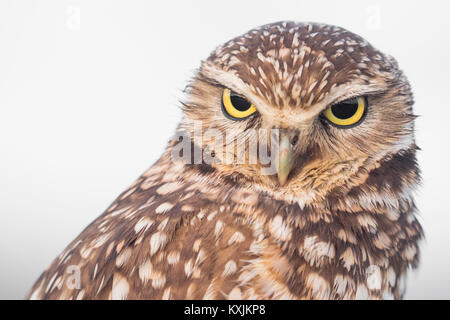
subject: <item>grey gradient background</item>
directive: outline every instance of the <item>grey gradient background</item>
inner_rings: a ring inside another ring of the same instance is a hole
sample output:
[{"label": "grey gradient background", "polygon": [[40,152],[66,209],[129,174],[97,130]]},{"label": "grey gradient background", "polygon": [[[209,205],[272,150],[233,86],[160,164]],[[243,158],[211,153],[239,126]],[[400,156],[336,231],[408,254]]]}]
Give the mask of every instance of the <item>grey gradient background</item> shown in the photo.
[{"label": "grey gradient background", "polygon": [[450,227],[448,173],[450,108],[449,103],[449,1],[234,1],[166,1],[60,0],[35,1],[0,0],[0,299],[21,299],[42,271],[84,227],[100,214],[126,187],[157,159],[180,118],[177,101],[184,86],[200,63],[217,45],[258,25],[281,20],[314,21],[340,25],[364,37],[381,50],[395,56],[411,82],[416,98],[415,112],[421,116],[417,122],[417,138],[420,148],[419,159],[423,172],[423,186],[417,194],[417,201],[427,238],[423,244],[421,268],[409,278],[407,298],[450,298]]}]

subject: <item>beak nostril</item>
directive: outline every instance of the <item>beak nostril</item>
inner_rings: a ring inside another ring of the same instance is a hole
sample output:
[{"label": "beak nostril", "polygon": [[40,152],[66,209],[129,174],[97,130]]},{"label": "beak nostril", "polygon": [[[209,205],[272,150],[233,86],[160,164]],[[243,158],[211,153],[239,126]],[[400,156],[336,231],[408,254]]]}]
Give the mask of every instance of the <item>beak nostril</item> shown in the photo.
[{"label": "beak nostril", "polygon": [[298,135],[296,135],[292,137],[291,139],[291,143],[294,147],[297,143],[299,138],[298,139]]}]

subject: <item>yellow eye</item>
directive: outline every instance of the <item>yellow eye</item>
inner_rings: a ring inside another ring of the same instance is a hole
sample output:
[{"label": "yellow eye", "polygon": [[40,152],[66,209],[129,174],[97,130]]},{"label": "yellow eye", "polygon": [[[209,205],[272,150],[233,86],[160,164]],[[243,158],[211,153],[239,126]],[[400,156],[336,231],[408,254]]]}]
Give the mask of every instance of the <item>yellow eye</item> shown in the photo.
[{"label": "yellow eye", "polygon": [[332,124],[338,127],[344,128],[348,127],[352,127],[360,123],[363,119],[367,111],[367,99],[364,97],[357,97],[359,98],[350,99],[331,106],[326,109],[323,113],[323,116]]},{"label": "yellow eye", "polygon": [[235,120],[240,120],[248,117],[253,114],[256,110],[255,106],[245,99],[228,89],[224,89],[222,97],[222,105],[224,113],[229,117]]}]

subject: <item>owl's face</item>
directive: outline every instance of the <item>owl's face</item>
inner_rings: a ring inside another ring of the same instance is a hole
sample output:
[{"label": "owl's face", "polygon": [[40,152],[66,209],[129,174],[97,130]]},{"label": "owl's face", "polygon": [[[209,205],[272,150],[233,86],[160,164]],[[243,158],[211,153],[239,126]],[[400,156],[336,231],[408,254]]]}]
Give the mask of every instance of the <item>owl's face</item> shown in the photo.
[{"label": "owl's face", "polygon": [[[306,202],[310,199],[325,198],[337,189],[346,190],[366,179],[368,172],[379,165],[379,161],[389,155],[393,156],[414,144],[412,107],[413,102],[408,82],[399,69],[394,59],[379,52],[359,36],[335,26],[281,22],[255,29],[218,47],[202,65],[197,75],[187,91],[188,97],[184,105],[185,116],[180,128],[192,132],[192,119],[202,126],[202,143],[195,142],[196,147],[213,156],[214,160],[211,165],[217,174],[238,183],[269,192],[280,197],[301,198]],[[266,145],[270,151],[265,158],[258,147]],[[222,138],[216,136],[221,132]]]}]

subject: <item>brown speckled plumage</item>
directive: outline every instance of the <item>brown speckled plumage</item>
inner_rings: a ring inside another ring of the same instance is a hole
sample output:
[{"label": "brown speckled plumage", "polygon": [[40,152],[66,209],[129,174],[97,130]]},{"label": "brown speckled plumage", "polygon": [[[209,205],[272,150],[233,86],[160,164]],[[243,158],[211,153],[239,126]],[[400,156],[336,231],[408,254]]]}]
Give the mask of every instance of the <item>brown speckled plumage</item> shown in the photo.
[{"label": "brown speckled plumage", "polygon": [[[184,114],[178,132],[191,132],[191,120],[201,120],[204,127],[256,140],[253,129],[276,128],[284,132],[295,131],[298,136],[296,147],[297,160],[286,184],[281,186],[275,176],[260,174],[261,164],[214,163],[210,165],[174,162],[170,155],[178,140],[173,138],[162,157],[71,243],[38,279],[28,298],[51,299],[318,299],[401,298],[404,291],[402,282],[408,269],[418,264],[418,242],[423,234],[416,217],[413,192],[420,180],[415,154],[413,100],[409,85],[394,59],[378,51],[357,35],[336,26],[279,22],[255,29],[218,47],[203,64],[186,91],[187,96],[183,104]],[[360,125],[349,129],[340,129],[323,122],[319,115],[328,105],[354,96],[368,96],[369,108],[366,118]],[[256,105],[257,114],[244,121],[233,121],[223,116],[220,103],[222,88],[230,88]],[[81,272],[78,285],[66,285],[74,277],[67,269],[74,266]],[[243,151],[244,145],[238,144],[232,151],[233,157]],[[205,140],[210,147],[219,142]],[[226,154],[215,154],[222,161]],[[222,141],[225,146],[233,141]]]}]

